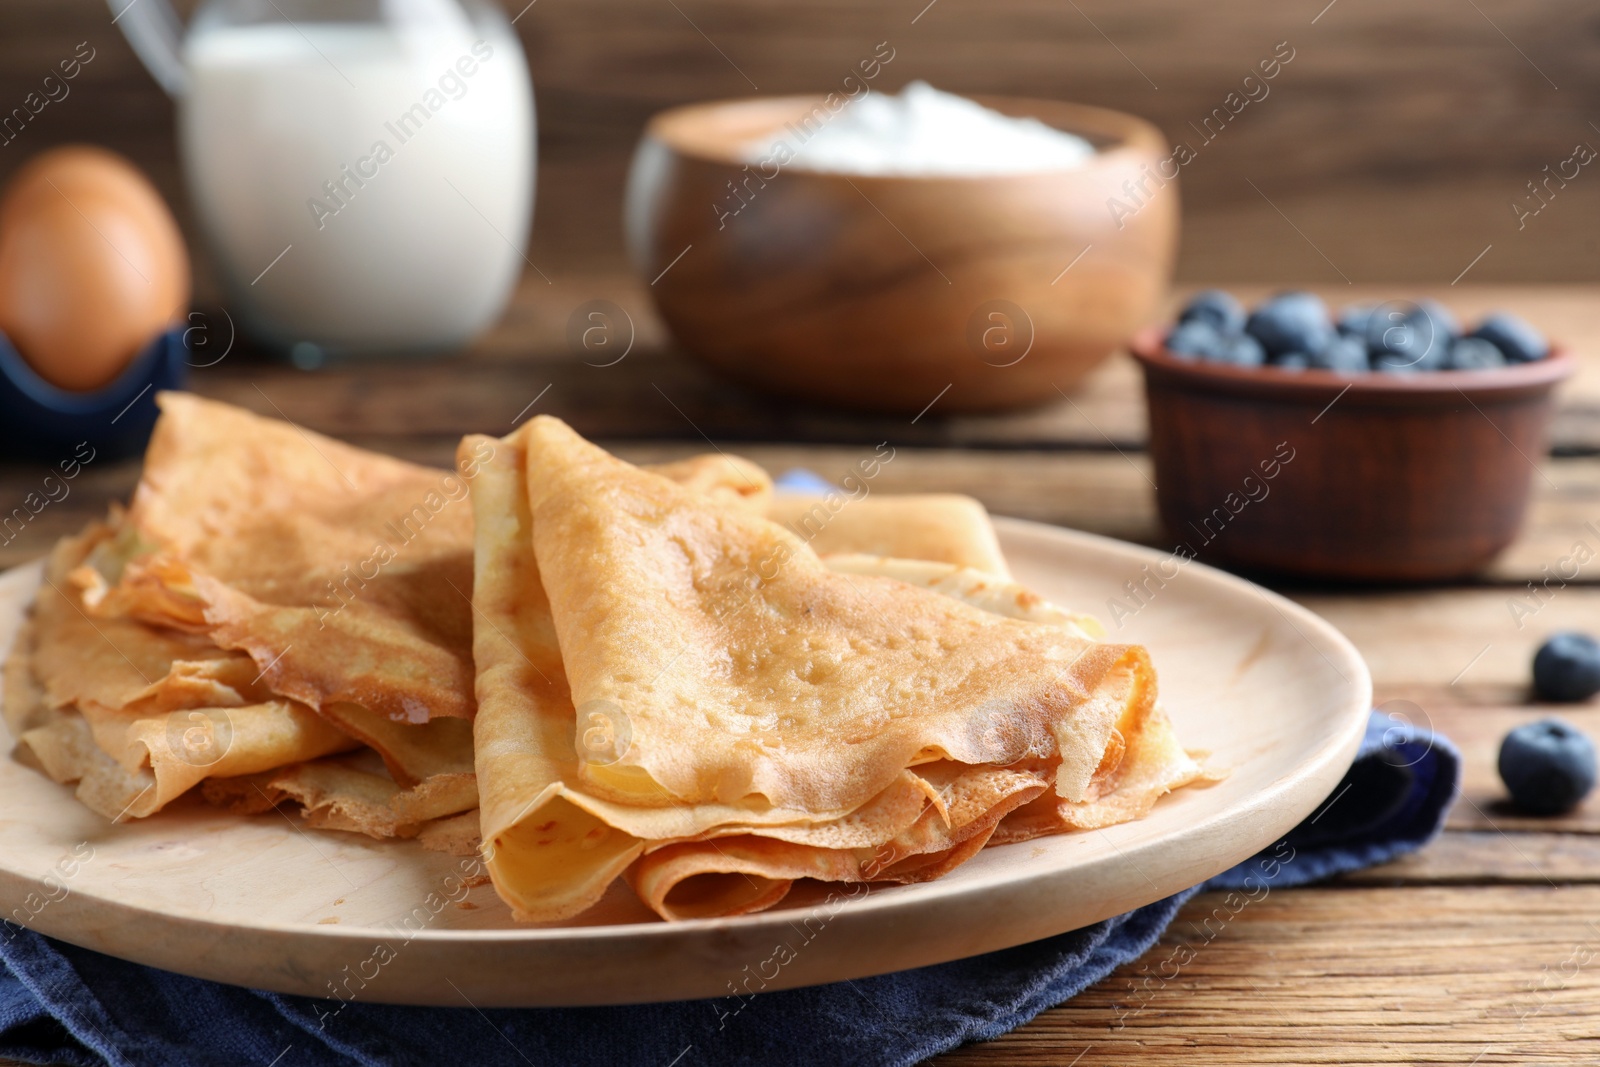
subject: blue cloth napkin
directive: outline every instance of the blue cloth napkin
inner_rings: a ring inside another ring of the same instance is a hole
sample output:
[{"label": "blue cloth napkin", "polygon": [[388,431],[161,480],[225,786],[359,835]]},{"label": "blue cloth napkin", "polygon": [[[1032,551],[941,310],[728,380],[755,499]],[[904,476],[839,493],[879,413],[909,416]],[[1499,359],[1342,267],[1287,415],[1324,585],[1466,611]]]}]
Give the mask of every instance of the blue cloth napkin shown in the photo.
[{"label": "blue cloth napkin", "polygon": [[[993,1039],[1069,998],[1150,949],[1185,901],[1204,889],[1233,890],[1220,905],[1234,915],[1269,892],[1384,862],[1419,847],[1438,833],[1458,786],[1460,756],[1446,739],[1374,712],[1358,757],[1343,782],[1307,821],[1262,853],[1202,885],[1091,927],[991,954],[879,977],[746,997],[610,1008],[503,1010],[404,1007],[328,1002],[230,987],[146,968],[45,938],[9,923],[0,925],[0,1054],[31,1063],[160,1067],[219,1064],[279,1067],[434,1064],[689,1067],[717,1064],[826,1064],[909,1065],[966,1042]],[[1155,968],[1155,983],[1136,981],[1120,1017],[1138,1013],[1157,990],[1163,968]]]}]

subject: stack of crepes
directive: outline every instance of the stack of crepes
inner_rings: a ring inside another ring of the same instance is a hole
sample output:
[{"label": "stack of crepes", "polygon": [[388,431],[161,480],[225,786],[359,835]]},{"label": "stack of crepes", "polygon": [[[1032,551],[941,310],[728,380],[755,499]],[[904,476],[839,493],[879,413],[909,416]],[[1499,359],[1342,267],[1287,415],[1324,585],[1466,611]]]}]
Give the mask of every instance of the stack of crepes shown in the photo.
[{"label": "stack of crepes", "polygon": [[953,563],[854,554],[822,556],[795,532],[737,502],[714,499],[612,457],[554,418],[538,416],[506,440],[469,436],[461,446],[462,463],[489,452],[474,481],[476,722],[474,727],[484,855],[498,891],[522,920],[559,920],[581,913],[624,876],[646,904],[668,920],[731,915],[771,907],[801,878],[833,882],[914,882],[940,877],[988,845],[1141,818],[1162,794],[1203,776],[1156,705],[1155,678],[1145,649],[1097,640],[1091,623],[1054,608],[1002,576]]},{"label": "stack of crepes", "polygon": [[[207,800],[247,814],[293,803],[313,827],[421,840],[431,847],[462,853],[476,847],[478,794],[473,770],[472,515],[467,496],[476,467],[470,458],[456,471],[430,469],[349,446],[237,408],[179,393],[167,393],[131,505],[53,549],[33,613],[6,665],[4,709],[19,759],[76,788],[81,802],[114,821],[150,816],[198,784]],[[665,468],[670,476],[712,491],[728,471],[701,458]],[[746,492],[771,492],[758,467],[743,465],[736,471]]]},{"label": "stack of crepes", "polygon": [[759,466],[718,453],[645,469],[620,462],[552,418],[535,418],[507,438],[465,438],[454,473],[413,465],[185,394],[167,394],[132,504],[53,550],[33,614],[5,668],[5,715],[19,758],[75,790],[85,805],[116,821],[152,815],[187,791],[246,816],[286,807],[311,826],[482,854],[498,892],[521,921],[562,921],[585,911],[621,877],[664,919],[732,915],[772,906],[802,877],[835,882],[907,882],[937,878],[988,845],[1140,818],[1168,790],[1205,778],[1156,706],[1154,674],[1144,649],[1101,641],[1094,621],[1062,612],[1013,583],[982,506],[958,496],[778,497]]}]

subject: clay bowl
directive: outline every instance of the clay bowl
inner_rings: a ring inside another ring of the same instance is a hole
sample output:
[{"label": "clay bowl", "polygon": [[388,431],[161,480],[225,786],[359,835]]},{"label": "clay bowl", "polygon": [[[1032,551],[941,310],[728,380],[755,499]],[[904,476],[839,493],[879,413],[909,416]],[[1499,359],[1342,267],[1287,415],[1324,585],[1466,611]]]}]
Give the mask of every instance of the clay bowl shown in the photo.
[{"label": "clay bowl", "polygon": [[[630,177],[625,218],[631,251],[661,316],[682,348],[732,378],[768,392],[863,410],[920,412],[941,392],[940,412],[996,410],[1054,399],[1120,346],[1154,313],[1169,281],[1177,235],[1178,199],[1175,183],[1152,176],[1171,151],[1153,125],[1122,113],[1055,101],[984,96],[979,101],[1006,114],[1032,117],[1088,138],[1099,152],[1082,168],[1018,175],[970,177],[849,176],[740,162],[739,148],[764,139],[793,146],[821,98],[781,97],[698,104],[658,113],[645,128]],[[1142,180],[1148,196],[1128,193]]]},{"label": "clay bowl", "polygon": [[1164,327],[1140,331],[1131,348],[1144,370],[1158,502],[1163,524],[1185,554],[1223,565],[1324,579],[1382,582],[1420,582],[1458,578],[1480,569],[1514,538],[1524,515],[1536,462],[1545,455],[1553,389],[1576,370],[1573,357],[1558,347],[1543,361],[1484,371],[1446,371],[1400,376],[1230,367],[1178,359],[1163,347]]}]

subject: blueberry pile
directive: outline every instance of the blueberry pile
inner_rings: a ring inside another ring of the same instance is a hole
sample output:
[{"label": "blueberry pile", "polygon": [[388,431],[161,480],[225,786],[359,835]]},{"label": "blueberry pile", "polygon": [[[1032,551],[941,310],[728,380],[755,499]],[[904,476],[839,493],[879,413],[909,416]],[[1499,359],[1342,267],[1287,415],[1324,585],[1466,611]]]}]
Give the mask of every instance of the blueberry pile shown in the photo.
[{"label": "blueberry pile", "polygon": [[1167,350],[1179,358],[1248,367],[1269,366],[1292,371],[1311,369],[1350,373],[1372,371],[1403,374],[1443,370],[1482,370],[1544,359],[1550,349],[1544,337],[1519,317],[1494,312],[1465,335],[1449,311],[1433,300],[1348,306],[1334,319],[1321,299],[1308,292],[1284,292],[1273,297],[1249,312],[1231,295],[1218,289],[1199,293],[1185,307],[1166,339]]}]

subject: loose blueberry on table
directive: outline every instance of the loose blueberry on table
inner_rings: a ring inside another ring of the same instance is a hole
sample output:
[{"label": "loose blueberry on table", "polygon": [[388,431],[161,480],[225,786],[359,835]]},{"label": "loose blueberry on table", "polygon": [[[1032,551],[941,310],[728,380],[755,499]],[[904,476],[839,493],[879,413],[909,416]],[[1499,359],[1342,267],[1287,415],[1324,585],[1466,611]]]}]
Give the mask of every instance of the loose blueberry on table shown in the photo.
[{"label": "loose blueberry on table", "polygon": [[1503,740],[1498,757],[1498,771],[1515,805],[1531,815],[1556,815],[1572,810],[1594,787],[1596,775],[1596,759],[1594,745],[1587,736],[1569,724],[1557,719],[1546,719],[1514,728]]},{"label": "loose blueberry on table", "polygon": [[1401,375],[1448,370],[1485,370],[1544,359],[1550,351],[1544,336],[1524,321],[1506,313],[1493,313],[1465,335],[1453,315],[1435,300],[1348,306],[1334,319],[1321,299],[1309,292],[1285,292],[1272,297],[1248,313],[1233,296],[1222,290],[1205,290],[1188,301],[1166,339],[1167,350],[1180,359],[1245,367],[1270,366],[1286,371],[1328,370],[1349,374],[1369,371]]},{"label": "loose blueberry on table", "polygon": [[1587,634],[1569,631],[1554,634],[1538,649],[1533,662],[1534,690],[1540,700],[1551,702],[1577,702],[1586,700],[1600,691],[1600,643]]}]

